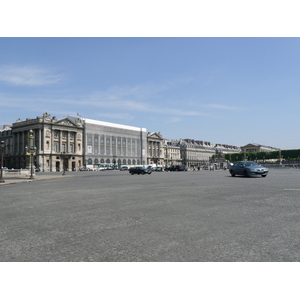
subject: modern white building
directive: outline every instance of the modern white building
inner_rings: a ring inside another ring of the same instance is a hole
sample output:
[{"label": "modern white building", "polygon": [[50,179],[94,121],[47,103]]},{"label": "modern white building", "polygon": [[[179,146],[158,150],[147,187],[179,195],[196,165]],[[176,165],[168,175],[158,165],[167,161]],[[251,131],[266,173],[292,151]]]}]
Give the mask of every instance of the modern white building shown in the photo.
[{"label": "modern white building", "polygon": [[[147,133],[146,128],[142,128],[112,123],[90,119],[82,118],[84,126],[84,166],[112,165],[116,165],[119,167],[123,165],[143,165],[147,164]],[[70,119],[78,117],[69,117]]]}]

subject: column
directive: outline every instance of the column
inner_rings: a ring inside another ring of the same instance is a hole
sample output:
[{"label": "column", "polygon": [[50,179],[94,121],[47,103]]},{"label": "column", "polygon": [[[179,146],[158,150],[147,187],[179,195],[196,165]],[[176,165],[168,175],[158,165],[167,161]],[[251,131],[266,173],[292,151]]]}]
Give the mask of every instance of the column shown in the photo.
[{"label": "column", "polygon": [[74,132],[74,154],[78,153],[77,152],[77,132]]},{"label": "column", "polygon": [[70,148],[70,131],[67,132],[67,136],[66,147],[67,147],[66,152],[71,153]]},{"label": "column", "polygon": [[[92,154],[96,153],[95,152],[95,143],[94,142],[95,134],[93,134],[91,135],[92,143]],[[93,163],[94,165],[94,161],[93,159]]]},{"label": "column", "polygon": [[[38,149],[38,153],[41,153],[42,151],[42,145],[41,141],[42,143],[42,138],[41,129],[38,129],[39,140]],[[44,147],[43,148],[44,150]]]},{"label": "column", "polygon": [[59,152],[62,152],[62,130],[60,130],[59,133]]}]

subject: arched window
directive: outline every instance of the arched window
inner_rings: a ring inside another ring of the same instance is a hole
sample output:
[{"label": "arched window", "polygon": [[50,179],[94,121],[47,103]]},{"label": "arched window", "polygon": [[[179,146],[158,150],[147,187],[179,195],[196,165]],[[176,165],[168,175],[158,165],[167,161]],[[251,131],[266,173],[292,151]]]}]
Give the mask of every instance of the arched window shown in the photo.
[{"label": "arched window", "polygon": [[102,165],[104,163],[104,159],[102,158],[100,162],[101,162]]},{"label": "arched window", "polygon": [[106,163],[110,163],[110,159],[108,159],[107,158]]},{"label": "arched window", "polygon": [[96,163],[94,164],[98,164],[99,162],[100,161],[96,158],[94,162]]},{"label": "arched window", "polygon": [[123,159],[123,165],[126,165],[126,159]]},{"label": "arched window", "polygon": [[140,160],[137,160],[137,164],[140,165]]},{"label": "arched window", "polygon": [[136,160],[133,160],[133,165],[137,164],[136,163]]},{"label": "arched window", "polygon": [[89,165],[92,164],[92,159],[90,158],[89,157],[88,162]]},{"label": "arched window", "polygon": [[128,165],[131,165],[131,160],[129,158],[128,163]]}]

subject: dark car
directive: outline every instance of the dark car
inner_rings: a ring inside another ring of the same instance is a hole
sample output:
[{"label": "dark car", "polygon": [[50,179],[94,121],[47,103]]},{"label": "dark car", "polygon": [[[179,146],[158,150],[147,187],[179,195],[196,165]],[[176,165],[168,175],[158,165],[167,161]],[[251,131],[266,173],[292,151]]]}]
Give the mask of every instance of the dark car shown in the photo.
[{"label": "dark car", "polygon": [[150,169],[142,167],[133,167],[129,169],[129,173],[132,175],[136,174],[140,175],[140,174],[144,175],[145,174],[150,174],[152,173],[152,169]]},{"label": "dark car", "polygon": [[264,177],[266,177],[268,173],[268,169],[265,167],[264,167],[253,161],[239,161],[229,167],[229,169],[230,174],[234,177],[236,175],[242,175],[246,177],[257,175]]},{"label": "dark car", "polygon": [[166,171],[186,171],[188,170],[186,166],[180,165],[176,165],[169,167],[164,170]]}]

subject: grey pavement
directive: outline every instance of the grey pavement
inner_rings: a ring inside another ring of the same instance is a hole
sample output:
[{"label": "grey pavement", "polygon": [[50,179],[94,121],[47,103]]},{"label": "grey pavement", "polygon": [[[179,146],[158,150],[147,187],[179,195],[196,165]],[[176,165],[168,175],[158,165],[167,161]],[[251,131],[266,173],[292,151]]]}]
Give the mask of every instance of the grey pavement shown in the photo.
[{"label": "grey pavement", "polygon": [[42,173],[35,176],[48,180],[35,180],[0,186],[0,262],[25,261],[87,261],[101,262],[124,261],[217,262],[245,262],[276,261],[294,262],[300,260],[300,196],[300,170],[271,170],[267,178],[255,177],[251,178],[231,177],[228,171],[159,172],[148,175],[130,175],[126,172],[114,171],[92,172],[71,172],[64,176],[56,173],[48,174]]},{"label": "grey pavement", "polygon": [[58,172],[56,173],[42,173],[34,174],[34,179],[30,179],[30,175],[14,175],[8,174],[10,175],[4,174],[3,178],[5,182],[1,182],[0,185],[14,184],[24,182],[29,182],[39,180],[47,180],[51,179],[65,177],[69,177],[73,175],[61,175],[63,174]]}]

